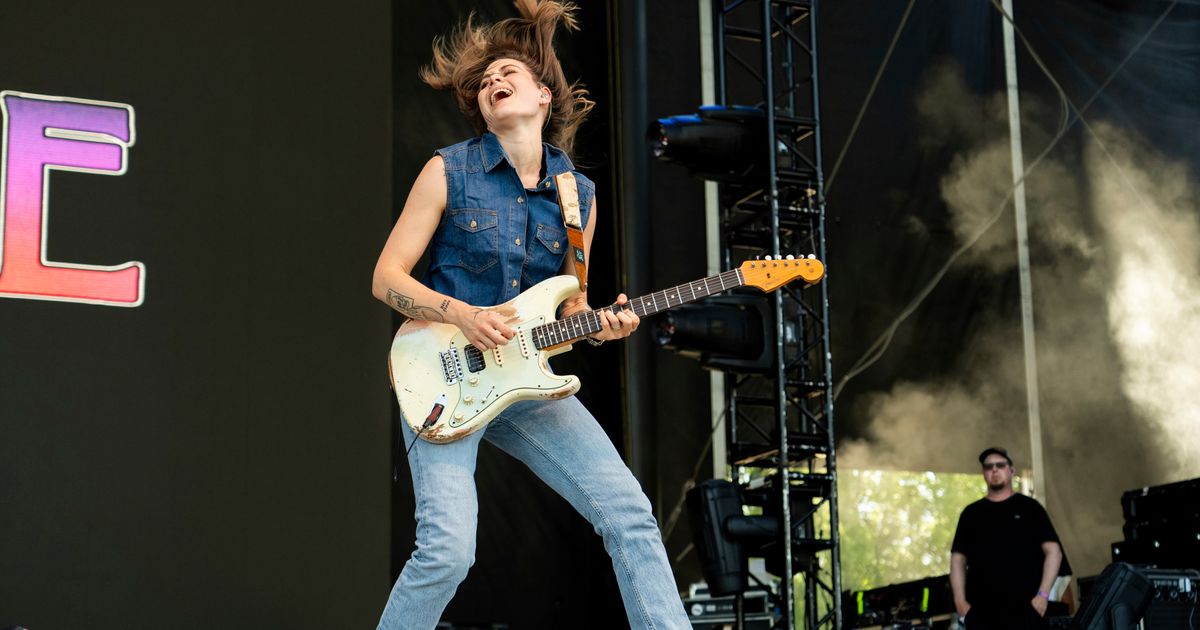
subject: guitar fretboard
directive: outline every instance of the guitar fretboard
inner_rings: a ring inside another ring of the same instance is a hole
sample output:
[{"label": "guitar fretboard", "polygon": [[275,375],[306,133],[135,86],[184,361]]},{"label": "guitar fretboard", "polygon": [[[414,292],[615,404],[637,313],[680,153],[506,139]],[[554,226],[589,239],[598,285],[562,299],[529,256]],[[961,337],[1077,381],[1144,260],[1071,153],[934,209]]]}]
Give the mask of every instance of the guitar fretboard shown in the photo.
[{"label": "guitar fretboard", "polygon": [[[676,286],[668,289],[630,300],[623,308],[633,312],[643,318],[680,305],[743,286],[744,281],[739,268],[713,276]],[[569,317],[533,328],[532,332],[535,348],[542,349],[572,342],[601,330],[600,319],[602,311],[614,312],[618,309],[615,305],[586,312],[578,313]]]}]

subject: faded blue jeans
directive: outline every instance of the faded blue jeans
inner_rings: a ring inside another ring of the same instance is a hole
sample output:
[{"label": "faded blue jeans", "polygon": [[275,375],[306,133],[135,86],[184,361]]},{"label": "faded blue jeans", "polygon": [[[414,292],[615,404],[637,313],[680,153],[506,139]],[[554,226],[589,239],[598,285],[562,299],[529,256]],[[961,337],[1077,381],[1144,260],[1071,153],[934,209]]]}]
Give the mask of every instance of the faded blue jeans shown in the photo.
[{"label": "faded blue jeans", "polygon": [[[557,401],[525,401],[512,405],[482,430],[461,440],[446,444],[418,443],[408,455],[416,501],[416,550],[403,568],[380,619],[378,630],[432,630],[475,559],[478,506],[474,476],[480,439],[485,439],[519,460],[581,513],[601,536],[611,559],[631,628],[690,630],[691,626],[682,605],[650,503],[598,423],[575,397]],[[404,430],[406,446],[411,445],[414,433]]]}]

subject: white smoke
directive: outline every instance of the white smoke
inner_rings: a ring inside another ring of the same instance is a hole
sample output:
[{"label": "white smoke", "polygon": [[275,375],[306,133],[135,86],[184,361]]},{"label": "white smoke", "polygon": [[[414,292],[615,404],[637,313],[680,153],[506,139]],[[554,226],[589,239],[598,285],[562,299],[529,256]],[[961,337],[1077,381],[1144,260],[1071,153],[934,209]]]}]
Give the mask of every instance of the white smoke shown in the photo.
[{"label": "white smoke", "polygon": [[1107,292],[1109,324],[1119,352],[1124,376],[1122,389],[1143,419],[1152,424],[1162,438],[1163,454],[1169,456],[1176,469],[1174,476],[1184,478],[1200,475],[1200,224],[1195,190],[1184,164],[1168,162],[1113,128],[1102,124],[1097,131],[1108,154],[1094,141],[1085,153],[1095,212],[1112,257],[1112,281]]},{"label": "white smoke", "polygon": [[[1085,138],[1081,157],[1072,157],[1071,144],[1053,153],[1026,179],[1048,504],[1078,575],[1097,573],[1109,560],[1109,543],[1121,539],[1120,493],[1131,488],[1200,476],[1200,223],[1186,166],[1165,161],[1118,129],[1100,125],[1096,137]],[[976,470],[974,455],[990,444],[1008,445],[1020,468],[1030,465],[1019,300],[1014,289],[989,313],[975,315],[971,328],[963,328],[963,338],[954,373],[925,381],[900,383],[854,401],[852,411],[869,417],[867,436],[842,445],[839,458],[841,466],[956,471]],[[928,143],[963,142],[969,147],[954,158],[939,187],[950,212],[950,225],[961,244],[992,222],[1012,185],[1006,114],[998,98],[971,95],[955,66],[946,66],[933,73],[917,103],[930,128]],[[990,272],[998,285],[1011,281],[1016,262],[1012,212],[1008,209],[958,262]],[[1045,146],[1052,133],[1027,121],[1056,119],[1050,109],[1023,99],[1027,153]]]}]

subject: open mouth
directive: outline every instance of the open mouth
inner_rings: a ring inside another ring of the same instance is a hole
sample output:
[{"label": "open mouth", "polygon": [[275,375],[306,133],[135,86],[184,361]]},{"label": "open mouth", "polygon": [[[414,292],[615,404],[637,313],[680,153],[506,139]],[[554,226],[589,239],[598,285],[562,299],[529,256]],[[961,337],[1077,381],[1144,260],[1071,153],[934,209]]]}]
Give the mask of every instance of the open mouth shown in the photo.
[{"label": "open mouth", "polygon": [[497,88],[491,95],[490,99],[493,106],[500,101],[513,95],[512,89],[504,88]]}]

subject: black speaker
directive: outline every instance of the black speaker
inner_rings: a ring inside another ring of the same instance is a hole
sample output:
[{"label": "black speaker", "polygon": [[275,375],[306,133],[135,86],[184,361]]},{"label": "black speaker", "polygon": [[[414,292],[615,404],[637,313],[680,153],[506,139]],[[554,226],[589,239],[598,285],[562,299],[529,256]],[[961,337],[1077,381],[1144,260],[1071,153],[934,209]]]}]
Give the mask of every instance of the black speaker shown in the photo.
[{"label": "black speaker", "polygon": [[1124,518],[1127,522],[1157,519],[1167,519],[1186,518],[1200,516],[1200,478],[1174,483],[1131,490],[1124,493],[1121,498]]},{"label": "black speaker", "polygon": [[1083,601],[1083,606],[1075,618],[1075,627],[1081,630],[1132,630],[1137,627],[1150,605],[1155,593],[1153,583],[1132,566],[1124,563],[1115,563],[1108,566],[1102,573]]},{"label": "black speaker", "polygon": [[1143,630],[1174,630],[1196,628],[1200,620],[1200,607],[1194,602],[1169,602],[1156,600],[1150,607],[1143,620]]},{"label": "black speaker", "polygon": [[1154,587],[1154,600],[1145,615],[1143,622],[1143,630],[1172,630],[1178,628],[1196,628],[1200,621],[1200,571],[1193,569],[1169,569],[1157,567],[1138,567],[1139,572],[1149,580]]}]

